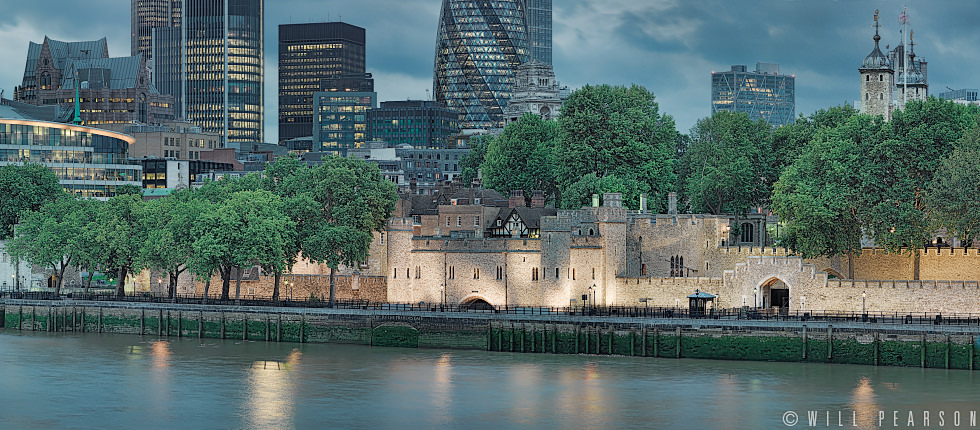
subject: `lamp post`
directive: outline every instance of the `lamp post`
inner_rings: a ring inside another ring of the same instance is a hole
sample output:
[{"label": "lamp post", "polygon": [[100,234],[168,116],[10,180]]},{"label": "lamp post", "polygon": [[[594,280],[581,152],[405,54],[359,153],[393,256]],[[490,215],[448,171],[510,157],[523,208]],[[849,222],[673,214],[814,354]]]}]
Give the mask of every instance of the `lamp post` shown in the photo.
[{"label": "lamp post", "polygon": [[754,304],[754,308],[758,308],[758,288],[756,287],[753,288]]},{"label": "lamp post", "polygon": [[865,321],[867,320],[866,305],[866,291],[862,291],[862,320]]},{"label": "lamp post", "polygon": [[441,296],[440,306],[440,310],[443,310],[445,305],[446,297],[445,284],[441,284],[440,288]]}]

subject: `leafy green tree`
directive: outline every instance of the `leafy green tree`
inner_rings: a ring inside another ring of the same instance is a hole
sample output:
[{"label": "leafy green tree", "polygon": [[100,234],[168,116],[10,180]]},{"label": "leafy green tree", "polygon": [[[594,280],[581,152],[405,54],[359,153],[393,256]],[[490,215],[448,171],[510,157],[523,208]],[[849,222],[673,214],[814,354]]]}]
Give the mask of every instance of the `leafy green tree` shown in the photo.
[{"label": "leafy green tree", "polygon": [[961,136],[975,124],[980,110],[931,97],[925,102],[909,102],[904,110],[897,111],[883,129],[877,142],[865,152],[860,198],[862,223],[866,234],[874,239],[875,245],[895,253],[903,249],[918,249],[930,242],[934,233],[927,216],[924,198],[929,184],[942,159],[950,153]]},{"label": "leafy green tree", "polygon": [[145,206],[141,196],[133,194],[125,194],[112,197],[103,205],[96,219],[98,229],[95,235],[95,239],[101,249],[102,267],[116,271],[117,277],[117,285],[116,294],[119,298],[125,295],[124,286],[128,274],[143,268],[141,258],[141,250],[147,238],[146,224],[144,220],[145,214]]},{"label": "leafy green tree", "polygon": [[469,140],[468,145],[470,149],[460,160],[459,164],[461,171],[459,178],[460,182],[465,186],[471,184],[479,175],[481,166],[484,162],[488,148],[494,139],[492,136],[475,136]]},{"label": "leafy green tree", "polygon": [[688,200],[693,212],[700,213],[746,215],[751,207],[767,204],[772,184],[778,176],[778,171],[772,163],[772,137],[769,124],[763,121],[753,122],[745,113],[718,112],[710,117],[699,120],[691,130],[689,147],[684,154],[680,165],[685,166],[685,177],[681,179],[683,194]]},{"label": "leafy green tree", "polygon": [[813,138],[818,130],[839,127],[848,121],[852,116],[857,115],[858,111],[849,105],[842,105],[818,110],[807,117],[802,116],[793,122],[773,130],[773,143],[772,147],[773,157],[773,163],[780,172],[787,166],[791,164]]},{"label": "leafy green tree", "polygon": [[[252,173],[243,177],[235,178],[226,176],[216,180],[205,180],[203,186],[195,190],[194,197],[206,203],[204,210],[209,211],[217,210],[216,206],[221,204],[237,191],[253,191],[262,188],[262,178],[256,173]],[[217,271],[222,281],[223,291],[227,292],[230,288],[231,274],[234,266],[224,266],[216,264],[203,264],[199,259],[192,260],[196,266],[189,269],[199,277],[197,278],[206,281],[204,291],[206,297],[209,293],[212,274]]]},{"label": "leafy green tree", "polygon": [[[641,86],[624,87],[604,85],[596,86],[587,85],[573,93],[564,103],[558,119],[559,129],[555,155],[555,182],[560,193],[591,172],[598,177],[613,175],[623,178],[632,177],[648,185],[657,210],[663,206],[661,202],[675,183],[673,166],[675,162],[679,137],[672,117],[660,114],[653,94]],[[559,196],[559,201],[566,201]]]},{"label": "leafy green tree", "polygon": [[56,294],[60,294],[65,271],[77,263],[78,249],[75,242],[79,241],[81,217],[85,214],[80,209],[80,202],[74,196],[64,196],[42,206],[38,211],[25,211],[14,236],[8,246],[8,251],[15,257],[25,259],[32,264],[51,268],[54,272]]},{"label": "leafy green tree", "polygon": [[630,208],[639,208],[640,194],[649,193],[649,186],[633,178],[623,178],[613,175],[608,175],[600,178],[594,173],[589,173],[566,189],[562,195],[563,199],[560,207],[567,209],[577,209],[583,206],[582,201],[590,201],[593,194],[597,194],[601,196],[606,193],[621,193],[623,197],[623,206]]},{"label": "leafy green tree", "polygon": [[92,199],[80,199],[79,204],[79,235],[75,245],[77,253],[76,264],[81,269],[87,271],[88,277],[82,282],[87,292],[90,288],[96,271],[102,270],[103,259],[101,247],[98,240],[98,236],[101,229],[98,223],[98,215],[105,204],[103,201]]},{"label": "leafy green tree", "polygon": [[527,113],[516,122],[509,124],[499,136],[490,142],[482,167],[486,186],[506,195],[511,190],[523,190],[525,198],[529,200],[534,190],[543,190],[547,196],[556,192],[553,175],[552,152],[557,134],[557,122],[544,120],[538,115]]},{"label": "leafy green tree", "polygon": [[139,186],[128,184],[127,184],[116,187],[116,195],[137,195],[142,196],[142,190]]},{"label": "leafy green tree", "polygon": [[945,229],[947,233],[958,238],[969,246],[975,243],[980,231],[980,127],[974,126],[958,141],[955,150],[943,159],[930,185],[926,200],[929,210],[930,218],[936,223],[936,227]]},{"label": "leafy green tree", "polygon": [[23,212],[41,209],[44,204],[53,202],[63,196],[64,192],[56,176],[52,170],[43,165],[34,163],[22,165],[11,165],[0,166],[0,196],[3,196],[3,202],[0,206],[0,240],[11,237],[14,232],[14,227],[19,221]]},{"label": "leafy green tree", "polygon": [[236,191],[220,203],[206,203],[203,209],[204,214],[193,230],[196,237],[192,245],[193,253],[190,260],[191,270],[198,274],[220,272],[223,280],[221,298],[227,301],[230,293],[230,274],[233,268],[239,268],[236,289],[236,301],[240,296],[240,283],[244,268],[256,264],[276,270],[285,269],[287,248],[295,231],[295,225],[283,212],[282,199],[267,190]]},{"label": "leafy green tree", "polygon": [[147,267],[163,271],[168,274],[168,298],[175,298],[177,283],[180,274],[188,270],[188,264],[193,256],[193,245],[197,237],[194,233],[195,227],[202,219],[206,203],[196,198],[193,190],[189,189],[176,192],[166,197],[147,202],[144,220],[148,238],[141,249],[141,259]]}]

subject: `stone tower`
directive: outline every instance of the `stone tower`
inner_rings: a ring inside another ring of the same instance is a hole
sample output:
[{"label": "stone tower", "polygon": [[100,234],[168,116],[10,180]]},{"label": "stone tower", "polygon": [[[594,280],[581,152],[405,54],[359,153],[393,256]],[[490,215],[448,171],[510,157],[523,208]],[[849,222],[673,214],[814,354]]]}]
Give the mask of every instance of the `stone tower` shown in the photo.
[{"label": "stone tower", "polygon": [[902,72],[898,73],[897,86],[898,91],[897,98],[898,109],[904,109],[906,103],[914,100],[922,101],[926,100],[928,96],[928,86],[919,64],[916,60],[916,56],[914,50],[914,39],[912,39],[914,32],[910,33],[910,52],[906,61],[909,66],[907,67],[908,73]]},{"label": "stone tower", "polygon": [[889,60],[882,52],[879,47],[880,37],[878,33],[878,12],[876,9],[875,18],[875,25],[876,33],[874,37],[874,49],[863,61],[859,70],[861,78],[861,113],[875,116],[882,115],[886,121],[891,119],[891,112],[890,105],[893,95],[894,81],[894,70]]}]

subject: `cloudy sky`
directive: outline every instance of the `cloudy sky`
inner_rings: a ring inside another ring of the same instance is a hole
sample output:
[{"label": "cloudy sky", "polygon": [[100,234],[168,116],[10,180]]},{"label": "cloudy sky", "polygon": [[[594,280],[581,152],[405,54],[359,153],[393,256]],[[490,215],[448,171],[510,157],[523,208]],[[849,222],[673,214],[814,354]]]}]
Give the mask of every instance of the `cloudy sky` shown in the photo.
[{"label": "cloudy sky", "polygon": [[[797,113],[809,114],[818,109],[854,101],[859,93],[857,65],[873,49],[873,14],[880,8],[882,47],[900,44],[899,19],[904,2],[873,0],[554,0],[554,67],[559,80],[573,89],[588,84],[644,85],[655,93],[661,110],[674,117],[679,131],[686,133],[697,120],[710,114],[710,72],[729,70],[732,64],[745,64],[753,71],[756,61],[779,63],[781,73],[796,75]],[[266,0],[266,141],[277,139],[277,28],[279,24],[341,20],[367,29],[368,72],[373,73],[380,101],[426,98],[431,90],[434,43],[441,0]],[[0,85],[8,99],[21,80],[29,41],[42,42],[45,35],[61,41],[92,40],[107,36],[110,56],[129,56],[130,2],[126,0],[47,0],[43,2],[4,0],[0,20]],[[957,0],[908,0],[908,19],[916,34],[916,53],[929,62],[928,79],[932,95],[949,88],[980,88],[976,71],[980,69],[980,2]]]}]

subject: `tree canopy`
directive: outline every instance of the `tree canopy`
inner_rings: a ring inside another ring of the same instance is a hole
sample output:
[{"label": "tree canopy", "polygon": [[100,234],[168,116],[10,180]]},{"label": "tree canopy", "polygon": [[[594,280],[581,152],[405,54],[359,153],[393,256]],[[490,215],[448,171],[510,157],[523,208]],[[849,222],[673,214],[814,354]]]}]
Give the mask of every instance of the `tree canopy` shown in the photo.
[{"label": "tree canopy", "polygon": [[52,170],[41,164],[31,163],[32,164],[19,165],[11,164],[0,167],[0,196],[3,196],[3,204],[0,204],[0,240],[11,237],[15,226],[24,212],[38,210],[44,205],[55,201],[64,194],[63,190],[57,177]]},{"label": "tree canopy", "polygon": [[551,195],[555,193],[553,158],[552,152],[557,134],[557,124],[552,121],[546,121],[536,114],[527,113],[517,121],[508,125],[498,137],[490,141],[482,167],[486,179],[485,186],[496,190],[505,195],[511,190],[523,190],[525,198],[530,199],[534,190],[543,190],[545,195]]}]

